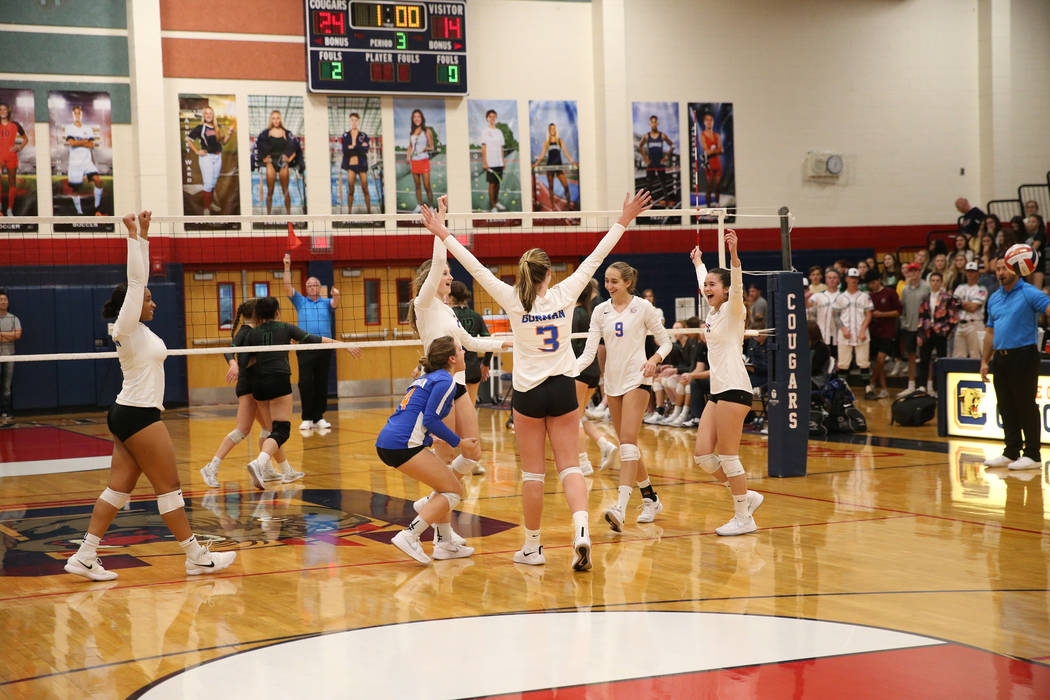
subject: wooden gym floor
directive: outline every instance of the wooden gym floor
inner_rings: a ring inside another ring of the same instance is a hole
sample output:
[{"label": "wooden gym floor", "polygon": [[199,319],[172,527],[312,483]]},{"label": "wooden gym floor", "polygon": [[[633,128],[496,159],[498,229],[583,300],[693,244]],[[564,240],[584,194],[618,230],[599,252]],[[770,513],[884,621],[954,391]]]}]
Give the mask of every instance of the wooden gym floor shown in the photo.
[{"label": "wooden gym floor", "polygon": [[506,411],[480,409],[487,474],[469,477],[455,524],[477,550],[472,558],[420,566],[387,542],[411,517],[411,504],[425,489],[376,460],[373,440],[393,407],[393,399],[345,401],[327,415],[335,428],[325,435],[293,436],[287,446],[292,463],[308,473],[304,480],[262,492],[252,488],[244,468],[249,448],[240,444],[221,465],[222,489],[208,490],[198,472],[233,425],[234,406],[168,410],[163,417],[173,437],[191,523],[219,549],[237,549],[236,564],[216,577],[185,577],[182,554],[162,524],[144,479],[104,540],[103,560],[121,575],[113,582],[93,583],[61,572],[62,562],[76,549],[95,498],[105,486],[110,447],[103,414],[26,417],[0,435],[0,538],[4,551],[0,583],[0,697],[448,697],[461,696],[542,697],[1050,697],[1050,595],[1048,589],[1047,471],[1010,472],[980,465],[997,444],[939,439],[932,424],[915,429],[888,425],[889,400],[858,402],[869,422],[869,435],[810,443],[808,477],[789,479],[767,477],[765,437],[748,432],[740,453],[753,489],[765,495],[756,534],[722,539],[712,532],[733,513],[727,493],[691,463],[692,430],[646,427],[640,445],[665,509],[651,525],[636,525],[631,511],[623,535],[611,534],[600,513],[615,500],[617,464],[588,478],[595,568],[590,573],[572,573],[568,511],[552,466],[547,479],[543,534],[547,566],[527,567],[510,561],[523,540],[514,434],[504,428]]}]

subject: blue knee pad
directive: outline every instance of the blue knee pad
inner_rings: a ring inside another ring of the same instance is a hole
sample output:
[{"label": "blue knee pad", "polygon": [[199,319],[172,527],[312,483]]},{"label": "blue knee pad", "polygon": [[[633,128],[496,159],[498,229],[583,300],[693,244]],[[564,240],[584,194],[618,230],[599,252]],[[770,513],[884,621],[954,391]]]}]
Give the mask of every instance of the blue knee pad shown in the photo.
[{"label": "blue knee pad", "polygon": [[291,423],[288,421],[273,421],[272,425],[272,429],[269,437],[273,439],[280,448],[289,439],[290,435]]}]

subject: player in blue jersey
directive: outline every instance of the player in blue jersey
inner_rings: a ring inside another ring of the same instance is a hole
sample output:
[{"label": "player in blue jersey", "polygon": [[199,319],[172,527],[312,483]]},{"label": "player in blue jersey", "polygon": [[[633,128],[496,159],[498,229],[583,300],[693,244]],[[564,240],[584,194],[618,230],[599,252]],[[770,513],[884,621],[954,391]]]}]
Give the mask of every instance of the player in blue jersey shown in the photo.
[{"label": "player in blue jersey", "polygon": [[[668,186],[667,167],[674,150],[674,144],[666,134],[659,129],[659,123],[657,115],[651,115],[649,119],[650,130],[641,139],[638,147],[645,163],[647,186],[654,195],[659,192],[662,196],[664,206],[670,206],[668,199],[671,190]],[[665,151],[664,146],[665,142],[669,148]]]},{"label": "player in blue jersey", "polygon": [[420,363],[425,374],[411,383],[399,405],[378,436],[376,444],[377,454],[384,463],[432,487],[436,493],[419,510],[418,515],[407,528],[393,537],[392,544],[423,564],[431,562],[420,543],[420,534],[433,524],[436,534],[433,556],[437,559],[467,558],[474,552],[473,547],[453,543],[451,532],[451,512],[462,500],[462,488],[454,473],[428,448],[436,435],[453,447],[461,446],[480,451],[479,438],[460,438],[442,421],[452,410],[456,389],[453,373],[465,371],[464,349],[450,335],[434,339]]}]

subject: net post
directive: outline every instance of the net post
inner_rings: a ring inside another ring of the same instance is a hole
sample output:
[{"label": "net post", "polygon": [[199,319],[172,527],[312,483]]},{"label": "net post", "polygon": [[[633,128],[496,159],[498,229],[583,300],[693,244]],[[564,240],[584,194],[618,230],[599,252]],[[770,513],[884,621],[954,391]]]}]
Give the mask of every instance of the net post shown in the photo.
[{"label": "net post", "polygon": [[806,476],[811,388],[808,332],[805,311],[805,299],[802,273],[791,271],[781,271],[769,277],[770,309],[775,330],[774,337],[767,341],[770,372],[769,381],[767,474],[774,477]]},{"label": "net post", "polygon": [[788,271],[793,269],[791,256],[789,210],[785,205],[779,208],[778,213],[780,220],[781,243],[782,263],[782,269]]}]

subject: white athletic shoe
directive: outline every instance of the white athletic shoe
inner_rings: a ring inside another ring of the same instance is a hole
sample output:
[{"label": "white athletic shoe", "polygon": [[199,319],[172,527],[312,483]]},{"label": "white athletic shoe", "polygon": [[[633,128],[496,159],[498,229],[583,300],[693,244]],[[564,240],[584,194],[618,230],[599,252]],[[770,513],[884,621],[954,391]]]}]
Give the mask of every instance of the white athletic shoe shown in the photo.
[{"label": "white athletic shoe", "polygon": [[574,539],[573,549],[574,553],[572,568],[575,571],[585,571],[590,570],[592,566],[591,557],[591,539],[584,529],[583,534],[578,534]]},{"label": "white athletic shoe", "polygon": [[584,463],[579,464],[579,467],[583,476],[590,476],[594,474],[594,469],[592,464],[589,461]]},{"label": "white athletic shoe", "polygon": [[264,489],[264,480],[262,474],[262,470],[255,460],[253,460],[248,463],[247,468],[249,475],[254,486],[259,489]]},{"label": "white athletic shoe", "polygon": [[12,217],[14,216],[13,210],[12,208],[8,208],[7,211],[7,216]]},{"label": "white athletic shoe", "polygon": [[604,512],[604,519],[609,525],[612,531],[619,533],[623,532],[623,528],[625,517],[625,512],[617,506],[613,506]]},{"label": "white athletic shoe", "polygon": [[667,426],[671,425],[676,418],[676,412],[672,412],[667,414],[666,414],[655,423],[659,425]]},{"label": "white athletic shoe", "polygon": [[483,475],[487,472],[484,467],[480,462],[481,461],[476,461],[474,466],[472,470],[472,475]]},{"label": "white athletic shoe", "polygon": [[756,510],[761,506],[764,501],[764,496],[760,493],[754,491],[748,490],[746,494],[748,515],[753,515]]},{"label": "white athletic shoe", "polygon": [[592,412],[588,412],[588,416],[595,420],[609,420],[610,416],[609,410],[607,406],[599,406],[594,408]]},{"label": "white athletic shoe", "polygon": [[[614,459],[619,449],[619,445],[614,445],[611,443],[608,442],[599,444],[601,451],[601,460],[599,470],[604,470]],[[608,447],[604,447],[604,445],[608,445]]]},{"label": "white athletic shoe", "polygon": [[439,560],[463,558],[471,556],[474,552],[474,548],[463,545],[457,545],[450,542],[443,542],[435,545],[433,552],[433,558]]},{"label": "white athletic shoe", "polygon": [[215,573],[229,567],[236,558],[237,554],[235,551],[223,552],[210,552],[206,546],[202,548],[202,554],[195,560],[187,556],[185,562],[185,570],[188,575],[195,575]]},{"label": "white athletic shoe", "polygon": [[501,211],[506,211],[506,206],[502,205],[498,200],[495,204],[494,210]]},{"label": "white athletic shoe", "polygon": [[115,572],[109,571],[103,568],[101,559],[97,558],[90,565],[83,562],[74,555],[68,559],[64,566],[64,570],[69,573],[94,581],[106,581],[116,579],[119,575]]},{"label": "white athletic shoe", "polygon": [[536,566],[545,564],[545,558],[541,544],[538,549],[531,552],[525,552],[524,547],[513,555],[513,561],[516,563],[526,564]]},{"label": "white athletic shoe", "polygon": [[658,499],[654,500],[643,497],[642,504],[642,512],[637,516],[636,523],[649,523],[654,522],[656,515],[663,510],[662,501]]},{"label": "white athletic shoe", "polygon": [[672,427],[683,427],[689,419],[687,413],[683,411],[684,412],[679,413],[668,425]]},{"label": "white athletic shoe", "polygon": [[199,470],[206,485],[212,488],[219,488],[220,484],[217,478],[218,470],[218,465],[211,462]]},{"label": "white athletic shoe", "polygon": [[984,466],[996,468],[1003,467],[1007,467],[1015,461],[1012,459],[1004,455],[999,455],[1001,456],[986,459],[983,463]]},{"label": "white athletic shoe", "polygon": [[282,479],[282,473],[275,468],[272,461],[267,464],[267,465],[262,471],[262,477],[264,481],[274,481]]},{"label": "white athletic shoe", "polygon": [[299,426],[299,431],[305,431],[313,429],[315,426],[313,422],[308,420],[303,420]]},{"label": "white athletic shoe", "polygon": [[916,392],[916,388],[913,386],[909,386],[897,394],[897,398],[904,397]]},{"label": "white athletic shoe", "polygon": [[303,472],[292,469],[288,469],[279,476],[282,483],[291,483],[305,477],[305,473]]},{"label": "white athletic shoe", "polygon": [[413,209],[413,213],[421,213],[422,211],[422,205],[417,204],[415,208]]},{"label": "white athletic shoe", "polygon": [[698,417],[694,417],[687,420],[683,423],[681,427],[692,429],[698,427],[700,421]]},{"label": "white athletic shoe", "polygon": [[714,530],[719,536],[735,536],[749,533],[757,530],[757,525],[751,515],[735,515],[732,519],[722,526]]},{"label": "white athletic shoe", "polygon": [[1012,470],[1022,470],[1036,468],[1040,468],[1040,463],[1026,456],[1021,456],[1018,460],[1010,462],[1007,466]]},{"label": "white athletic shoe", "polygon": [[430,562],[430,558],[424,551],[422,547],[418,536],[407,530],[402,530],[393,537],[392,544],[411,557],[422,564],[426,564]]},{"label": "white athletic shoe", "polygon": [[889,395],[887,389],[883,388],[877,393],[876,398],[879,399],[883,399],[888,398]]},{"label": "white athletic shoe", "polygon": [[643,423],[650,425],[659,424],[663,417],[662,415],[655,411],[647,413],[643,418]]},{"label": "white athletic shoe", "polygon": [[322,418],[314,423],[314,426],[320,429],[330,429],[332,426],[328,421]]}]

